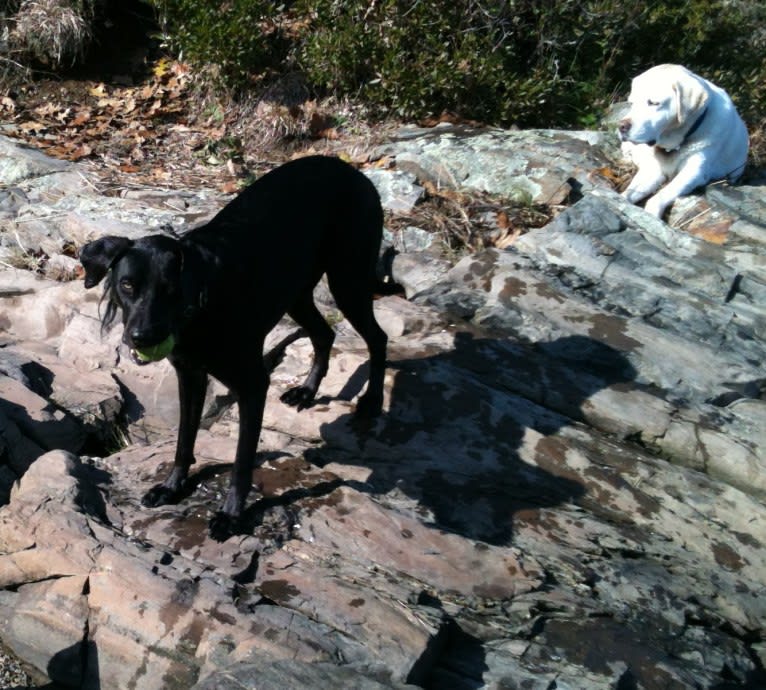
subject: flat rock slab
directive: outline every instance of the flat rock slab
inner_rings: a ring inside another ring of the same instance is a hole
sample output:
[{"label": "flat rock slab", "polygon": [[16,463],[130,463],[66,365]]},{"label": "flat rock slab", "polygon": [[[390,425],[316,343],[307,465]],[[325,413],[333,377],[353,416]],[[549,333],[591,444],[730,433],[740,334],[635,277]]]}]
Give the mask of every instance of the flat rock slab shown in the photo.
[{"label": "flat rock slab", "polygon": [[[644,684],[660,673],[681,687],[692,677],[713,685],[723,662],[745,677],[756,670],[746,643],[766,618],[761,601],[766,508],[745,494],[694,471],[673,466],[508,391],[502,378],[492,378],[491,344],[448,332],[418,341],[430,354],[393,347],[385,416],[364,431],[351,423],[349,403],[330,395],[312,411],[297,413],[276,399],[290,354],[276,370],[253,495],[241,534],[220,545],[206,537],[206,523],[220,502],[236,440],[219,433],[201,433],[191,495],[179,505],[146,510],[139,497],[168,470],[174,447],[173,439],[148,447],[134,446],[102,460],[83,462],[62,452],[48,453],[32,464],[0,516],[0,613],[7,643],[54,678],[117,686],[187,687],[216,673],[243,673],[247,663],[263,656],[342,666],[382,684],[432,683],[441,678],[495,677],[495,685],[536,673],[575,681],[586,671],[598,688],[632,677]],[[329,375],[330,390],[346,378],[356,356],[350,340]],[[582,650],[584,638],[599,646],[601,662],[594,665]],[[721,642],[716,659],[697,653],[712,638]],[[641,641],[628,658],[624,649],[634,634]],[[700,635],[681,634],[693,619]],[[543,650],[554,643],[559,655],[552,659]],[[645,639],[637,632],[648,628],[657,631]],[[502,640],[518,640],[518,645],[496,646]]]},{"label": "flat rock slab", "polygon": [[[761,265],[763,244],[741,240],[714,245],[655,220],[611,192],[599,191],[582,199],[546,227],[524,235],[509,251],[488,250],[465,258],[433,286],[419,293],[415,300],[498,333],[511,333],[535,345],[535,349],[574,365],[548,380],[542,378],[534,356],[525,355],[500,364],[501,354],[495,358],[507,387],[574,418],[583,419],[603,430],[634,438],[675,461],[707,472],[761,497],[766,496],[766,403],[763,398],[763,362],[766,355],[766,268]],[[751,256],[746,266],[737,255]]]},{"label": "flat rock slab", "polygon": [[[458,259],[438,255],[417,232],[392,238],[408,252],[395,258],[392,271],[410,296],[377,299],[375,311],[390,340],[383,416],[363,425],[352,414],[366,379],[366,348],[320,287],[316,296],[338,332],[328,375],[312,408],[298,412],[278,400],[309,371],[312,347],[286,319],[269,337],[270,388],[252,493],[239,532],[221,544],[208,538],[207,524],[225,494],[238,428],[237,408],[228,392],[211,382],[188,493],[178,505],[145,509],[140,497],[167,474],[174,455],[177,409],[174,373],[167,362],[137,368],[125,358],[118,330],[100,333],[98,293],[25,270],[0,270],[0,637],[10,649],[62,687],[213,688],[276,687],[401,688],[705,688],[765,686],[766,402],[764,395],[766,248],[762,188],[717,186],[675,203],[667,225],[620,199],[602,173],[614,154],[607,134],[469,130],[450,128],[404,130],[382,150],[394,167],[371,175],[390,190],[390,207],[404,212],[432,184],[538,202],[571,203],[548,226],[524,235],[507,251],[489,250]],[[116,230],[139,235],[166,222],[190,223],[224,200],[151,192],[104,198],[79,169],[21,149],[15,166],[0,167],[0,249],[11,257],[21,243],[67,258],[67,244]]]},{"label": "flat rock slab", "polygon": [[614,143],[607,134],[595,132],[564,132],[548,130],[511,131],[496,129],[475,129],[445,125],[430,129],[403,127],[390,142],[380,147],[379,154],[392,157],[399,170],[414,173],[417,178],[442,188],[482,191],[505,197],[516,203],[562,204],[574,190],[577,194],[598,187],[611,188],[610,182],[598,172],[609,167],[613,161],[605,152]]}]

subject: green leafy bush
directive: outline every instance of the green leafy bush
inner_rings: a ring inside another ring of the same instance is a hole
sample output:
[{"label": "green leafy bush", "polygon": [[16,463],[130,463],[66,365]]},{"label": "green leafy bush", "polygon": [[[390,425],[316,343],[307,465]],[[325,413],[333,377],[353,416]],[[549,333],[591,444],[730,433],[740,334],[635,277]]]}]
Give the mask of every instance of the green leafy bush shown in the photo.
[{"label": "green leafy bush", "polygon": [[510,56],[507,44],[498,39],[502,17],[489,16],[487,27],[477,27],[479,20],[466,2],[405,2],[390,0],[375,2],[321,0],[298,4],[312,19],[312,29],[297,48],[297,61],[312,83],[329,90],[359,95],[366,101],[405,116],[417,116],[447,109],[466,112],[475,117],[495,119],[509,93],[505,83],[505,66]]},{"label": "green leafy bush", "polygon": [[398,0],[302,0],[296,5],[312,19],[312,29],[297,48],[298,63],[316,85],[347,93],[358,92],[364,100],[406,116],[421,116],[449,109],[467,116],[502,123],[561,125],[589,124],[618,91],[627,91],[629,78],[651,65],[674,61],[716,78],[746,105],[764,108],[763,95],[753,97],[753,89],[765,78],[766,6],[741,0],[667,0],[649,3],[639,0],[469,0],[418,2]]},{"label": "green leafy bush", "polygon": [[286,55],[286,45],[278,20],[277,3],[269,0],[230,0],[223,2],[212,0],[149,0],[156,8],[165,41],[173,49],[185,59],[194,64],[214,66],[224,83],[238,88],[259,77],[273,66],[279,65]]},{"label": "green leafy bush", "polygon": [[197,1],[191,0],[151,0],[158,9],[169,42],[191,62],[217,64],[224,80],[238,87],[265,73],[300,70],[316,91],[354,97],[381,112],[414,119],[447,111],[492,123],[546,126],[592,125],[609,102],[628,91],[630,78],[654,64],[678,62],[718,82],[732,94],[746,119],[763,118],[766,105],[766,4],[740,0],[500,0],[298,0],[279,3],[262,0]]}]

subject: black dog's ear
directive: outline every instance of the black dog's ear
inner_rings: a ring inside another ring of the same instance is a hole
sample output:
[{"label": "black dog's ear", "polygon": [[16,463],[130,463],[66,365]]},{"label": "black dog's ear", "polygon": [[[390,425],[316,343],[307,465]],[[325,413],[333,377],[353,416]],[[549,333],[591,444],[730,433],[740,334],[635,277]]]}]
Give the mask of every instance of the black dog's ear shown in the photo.
[{"label": "black dog's ear", "polygon": [[133,240],[118,236],[107,236],[85,244],[80,251],[80,261],[85,270],[85,288],[91,288],[98,284],[104,277],[115,261],[133,244]]}]

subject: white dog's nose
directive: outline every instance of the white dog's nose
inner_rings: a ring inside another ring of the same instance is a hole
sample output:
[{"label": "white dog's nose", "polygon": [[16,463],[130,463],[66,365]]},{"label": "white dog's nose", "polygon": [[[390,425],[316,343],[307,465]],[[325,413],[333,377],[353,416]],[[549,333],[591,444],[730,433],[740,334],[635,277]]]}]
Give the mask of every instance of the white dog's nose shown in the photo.
[{"label": "white dog's nose", "polygon": [[618,125],[618,130],[621,136],[625,137],[629,132],[631,128],[632,124],[631,119],[627,118],[623,118]]}]

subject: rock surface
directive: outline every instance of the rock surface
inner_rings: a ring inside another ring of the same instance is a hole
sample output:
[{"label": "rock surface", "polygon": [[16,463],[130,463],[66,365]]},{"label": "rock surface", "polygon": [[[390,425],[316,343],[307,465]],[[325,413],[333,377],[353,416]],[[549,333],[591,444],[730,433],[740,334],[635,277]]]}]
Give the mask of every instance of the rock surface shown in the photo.
[{"label": "rock surface", "polygon": [[757,688],[766,686],[766,505],[766,408],[763,367],[766,327],[766,208],[762,187],[717,187],[675,203],[667,225],[626,204],[607,183],[612,145],[599,133],[406,130],[382,148],[394,168],[371,173],[393,213],[404,213],[430,183],[568,205],[547,227],[524,234],[509,250],[487,250],[454,260],[410,230],[392,269],[409,296],[378,299],[375,312],[391,339],[384,415],[364,428],[352,420],[366,358],[365,346],[319,288],[317,295],[339,331],[330,371],[314,407],[299,413],[279,402],[279,395],[307,372],[311,345],[285,320],[269,338],[272,378],[254,485],[242,532],[222,544],[209,540],[205,525],[220,501],[236,442],[237,414],[225,389],[211,382],[189,495],[179,505],[147,510],[139,499],[172,462],[177,406],[174,374],[167,362],[137,368],[123,356],[119,330],[100,334],[98,297],[76,280],[75,248],[97,235],[116,232],[136,236],[169,223],[181,229],[210,214],[225,201],[187,192],[103,196],[88,171],[0,140],[0,641],[60,687],[95,688],[456,688]]}]

